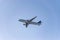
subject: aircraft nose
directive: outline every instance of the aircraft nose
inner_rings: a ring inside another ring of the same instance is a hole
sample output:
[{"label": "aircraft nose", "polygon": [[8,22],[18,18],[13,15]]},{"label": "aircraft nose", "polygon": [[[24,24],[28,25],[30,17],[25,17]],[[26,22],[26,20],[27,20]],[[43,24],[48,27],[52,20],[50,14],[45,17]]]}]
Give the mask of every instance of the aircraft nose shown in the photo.
[{"label": "aircraft nose", "polygon": [[20,18],[18,21],[22,21]]},{"label": "aircraft nose", "polygon": [[20,21],[20,20],[21,19],[17,20]]},{"label": "aircraft nose", "polygon": [[22,21],[20,18],[18,21]]}]

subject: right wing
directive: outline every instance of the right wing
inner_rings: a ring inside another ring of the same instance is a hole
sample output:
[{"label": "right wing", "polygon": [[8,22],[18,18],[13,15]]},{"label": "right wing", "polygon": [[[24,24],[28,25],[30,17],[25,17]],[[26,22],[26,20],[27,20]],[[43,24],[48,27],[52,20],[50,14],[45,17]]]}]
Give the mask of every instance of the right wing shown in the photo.
[{"label": "right wing", "polygon": [[28,21],[30,21],[30,22],[38,16],[36,16],[34,17]]},{"label": "right wing", "polygon": [[[22,22],[26,22],[28,20],[19,19],[18,21]],[[38,16],[36,16],[28,21],[30,21],[30,22]]]}]

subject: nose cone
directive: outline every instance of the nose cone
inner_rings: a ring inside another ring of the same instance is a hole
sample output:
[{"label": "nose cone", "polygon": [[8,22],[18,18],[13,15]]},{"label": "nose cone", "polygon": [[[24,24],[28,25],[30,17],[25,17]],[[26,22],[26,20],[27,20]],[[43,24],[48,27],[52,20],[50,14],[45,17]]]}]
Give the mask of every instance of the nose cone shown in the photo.
[{"label": "nose cone", "polygon": [[22,21],[20,19],[17,21]]},{"label": "nose cone", "polygon": [[24,20],[20,19],[18,21],[22,22]]}]

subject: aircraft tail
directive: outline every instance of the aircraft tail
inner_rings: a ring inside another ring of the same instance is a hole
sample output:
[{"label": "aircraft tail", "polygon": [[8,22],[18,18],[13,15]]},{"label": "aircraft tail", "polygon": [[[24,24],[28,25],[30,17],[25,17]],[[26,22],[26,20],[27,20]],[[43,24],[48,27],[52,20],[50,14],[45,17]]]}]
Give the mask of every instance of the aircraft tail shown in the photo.
[{"label": "aircraft tail", "polygon": [[41,21],[37,22],[40,23],[41,23]]},{"label": "aircraft tail", "polygon": [[40,26],[41,22],[41,21],[39,21],[38,23]]}]

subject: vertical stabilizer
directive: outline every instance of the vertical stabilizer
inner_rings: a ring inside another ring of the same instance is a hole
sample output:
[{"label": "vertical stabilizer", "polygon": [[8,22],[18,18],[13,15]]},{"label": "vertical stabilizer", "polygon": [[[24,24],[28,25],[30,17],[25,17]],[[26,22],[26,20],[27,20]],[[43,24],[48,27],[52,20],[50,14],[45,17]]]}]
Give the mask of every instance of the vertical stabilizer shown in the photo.
[{"label": "vertical stabilizer", "polygon": [[40,23],[41,23],[41,21],[37,22]]}]

